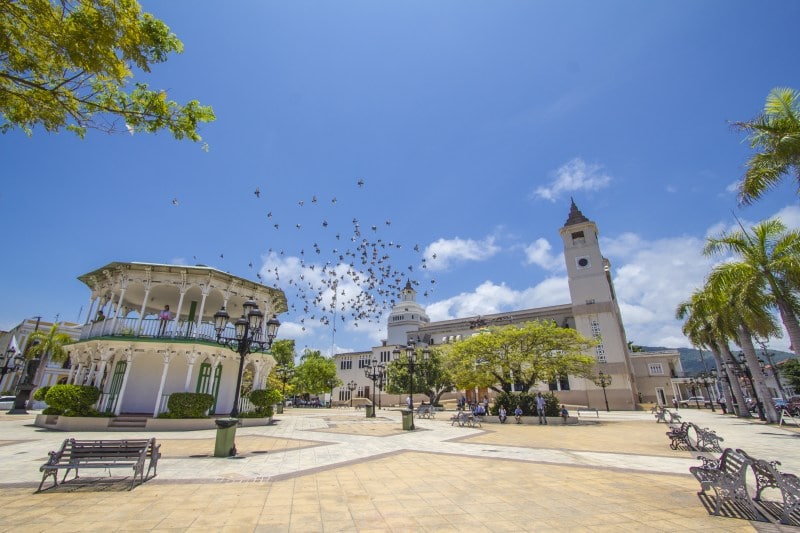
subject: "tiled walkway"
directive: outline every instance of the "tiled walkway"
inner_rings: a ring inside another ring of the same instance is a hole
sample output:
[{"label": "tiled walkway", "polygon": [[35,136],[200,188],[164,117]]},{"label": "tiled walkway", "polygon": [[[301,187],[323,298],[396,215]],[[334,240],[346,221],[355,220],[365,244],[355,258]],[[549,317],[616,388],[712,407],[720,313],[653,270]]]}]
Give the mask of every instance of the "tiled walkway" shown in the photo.
[{"label": "tiled walkway", "polygon": [[[0,531],[174,530],[253,531],[671,531],[699,529],[722,531],[789,531],[795,528],[708,514],[709,500],[697,497],[698,483],[687,473],[697,452],[669,450],[665,424],[656,424],[650,413],[603,413],[578,426],[547,425],[485,424],[482,429],[452,427],[446,418],[416,421],[417,431],[403,432],[397,411],[381,411],[375,420],[347,410],[289,410],[270,426],[238,429],[237,438],[238,458],[213,458],[214,431],[147,433],[163,443],[158,476],[128,493],[126,480],[101,477],[34,494],[40,480],[39,467],[67,435],[33,427],[30,419],[0,415]],[[782,460],[784,470],[800,473],[799,432],[697,410],[680,410],[684,418],[712,428],[725,439],[724,446],[742,447],[755,456]],[[81,438],[109,438],[109,434],[81,433]],[[131,432],[111,434],[111,438],[145,435]]]}]

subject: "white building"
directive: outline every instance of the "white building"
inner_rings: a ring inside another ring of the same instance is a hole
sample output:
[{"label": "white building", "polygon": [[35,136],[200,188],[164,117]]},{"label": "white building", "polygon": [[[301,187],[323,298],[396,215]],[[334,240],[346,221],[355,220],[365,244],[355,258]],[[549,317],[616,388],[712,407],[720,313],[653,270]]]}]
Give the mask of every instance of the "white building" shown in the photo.
[{"label": "white building", "polygon": [[[592,381],[574,376],[566,376],[549,384],[542,384],[541,390],[554,390],[563,403],[599,407],[604,404],[604,392],[611,408],[625,410],[635,410],[638,397],[638,390],[621,316],[612,281],[610,262],[600,252],[597,225],[584,216],[573,201],[566,222],[559,230],[562,240],[567,271],[571,301],[562,305],[543,307],[533,307],[509,312],[467,317],[446,321],[430,322],[423,309],[414,301],[415,293],[408,282],[401,295],[401,301],[394,306],[387,325],[388,337],[383,346],[374,348],[369,352],[335,355],[340,377],[345,384],[354,378],[359,391],[368,390],[372,383],[365,378],[363,369],[353,369],[353,361],[359,361],[359,366],[367,357],[379,359],[382,353],[391,354],[393,349],[410,341],[418,343],[437,344],[452,342],[468,337],[484,326],[518,324],[536,320],[550,320],[564,327],[574,328],[586,337],[596,339],[600,343],[591,351],[596,360],[596,372],[602,372],[611,377],[611,382],[604,391]],[[475,395],[481,397],[489,391],[465,391],[468,397]],[[387,403],[397,403],[397,396],[383,398]],[[347,392],[339,389],[339,396],[346,396]]]}]

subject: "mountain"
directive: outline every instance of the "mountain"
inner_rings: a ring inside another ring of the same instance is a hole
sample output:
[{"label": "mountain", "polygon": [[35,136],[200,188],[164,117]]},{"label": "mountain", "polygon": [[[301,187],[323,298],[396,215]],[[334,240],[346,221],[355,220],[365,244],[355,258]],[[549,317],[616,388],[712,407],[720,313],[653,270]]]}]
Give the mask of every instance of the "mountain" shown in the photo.
[{"label": "mountain", "polygon": [[[688,377],[696,376],[701,372],[710,370],[716,368],[713,356],[711,352],[707,350],[702,351],[691,348],[677,348],[681,358],[681,362],[685,373]],[[772,362],[776,364],[786,359],[794,357],[794,353],[777,350],[768,350]],[[653,347],[643,347],[638,347],[645,352],[650,351],[673,350],[675,348]],[[763,361],[768,367],[770,363],[760,350],[756,350]],[[735,357],[741,357],[741,351],[732,351]]]}]

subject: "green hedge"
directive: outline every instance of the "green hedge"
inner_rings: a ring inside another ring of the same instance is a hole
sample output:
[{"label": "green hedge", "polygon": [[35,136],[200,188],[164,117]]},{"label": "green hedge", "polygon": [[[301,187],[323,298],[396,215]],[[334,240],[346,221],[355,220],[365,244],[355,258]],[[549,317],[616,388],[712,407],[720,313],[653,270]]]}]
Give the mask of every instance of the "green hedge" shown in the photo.
[{"label": "green hedge", "polygon": [[255,416],[260,417],[269,417],[273,416],[273,405],[274,405],[282,401],[283,397],[279,391],[272,389],[253,390],[249,396],[250,402],[256,407]]},{"label": "green hedge", "polygon": [[172,393],[169,398],[167,407],[169,411],[168,418],[207,418],[206,412],[210,409],[214,402],[214,398],[211,394],[199,393]]},{"label": "green hedge", "polygon": [[66,416],[102,416],[99,412],[92,407],[97,402],[101,395],[101,390],[93,386],[71,385],[61,384],[63,385],[55,385],[49,388],[45,395],[44,400],[48,405],[47,414],[60,414]]},{"label": "green hedge", "polygon": [[45,398],[47,393],[51,387],[49,386],[45,386],[37,389],[33,395],[33,400],[38,401],[45,401]]},{"label": "green hedge", "polygon": [[[517,405],[521,405],[524,416],[536,416],[536,393],[517,393],[503,392],[496,397],[495,402],[490,408],[490,412],[493,416],[498,414],[500,405],[505,405],[509,415],[513,413]],[[545,399],[545,414],[549,417],[555,417],[560,416],[560,403],[558,397],[552,392],[547,392],[542,394]]]}]

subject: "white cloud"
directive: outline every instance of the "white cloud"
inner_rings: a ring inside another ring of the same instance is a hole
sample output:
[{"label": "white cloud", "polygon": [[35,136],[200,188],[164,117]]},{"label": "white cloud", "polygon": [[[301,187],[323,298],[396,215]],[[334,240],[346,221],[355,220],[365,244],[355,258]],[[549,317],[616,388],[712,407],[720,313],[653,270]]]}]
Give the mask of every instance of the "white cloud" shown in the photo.
[{"label": "white cloud", "polygon": [[622,313],[628,339],[640,345],[673,347],[688,346],[689,342],[681,332],[681,322],[675,318],[675,311],[679,303],[689,298],[695,289],[701,287],[715,259],[703,256],[702,251],[705,240],[688,236],[649,241],[629,232],[615,238],[601,238],[602,251],[611,259],[618,258],[622,261],[616,266],[612,260],[614,284]]},{"label": "white cloud", "polygon": [[564,270],[563,254],[559,253],[555,254],[551,253],[552,247],[548,241],[542,237],[524,248],[527,264],[535,264],[547,270]]},{"label": "white cloud", "polygon": [[800,206],[794,205],[789,206],[785,207],[776,213],[773,217],[781,219],[786,226],[791,229],[800,229]]},{"label": "white cloud", "polygon": [[602,166],[594,164],[588,164],[580,158],[574,158],[556,170],[550,185],[536,188],[533,195],[555,202],[563,193],[575,191],[592,191],[601,189],[607,186],[612,180],[610,175],[601,172]]},{"label": "white cloud", "polygon": [[738,194],[741,181],[738,180],[731,183],[727,186],[726,185],[725,191],[728,193],[734,194]]},{"label": "white cloud", "polygon": [[566,277],[563,278],[549,278],[534,286],[521,291],[514,290],[503,284],[498,285],[490,281],[486,281],[477,287],[471,292],[465,292],[450,298],[433,303],[426,307],[426,311],[432,321],[446,320],[471,316],[492,314],[508,311],[569,303],[569,294]]},{"label": "white cloud", "polygon": [[495,243],[495,239],[492,235],[480,241],[459,238],[449,239],[440,239],[427,246],[423,253],[428,269],[434,271],[446,270],[452,263],[462,261],[482,261],[491,257],[501,250]]}]

